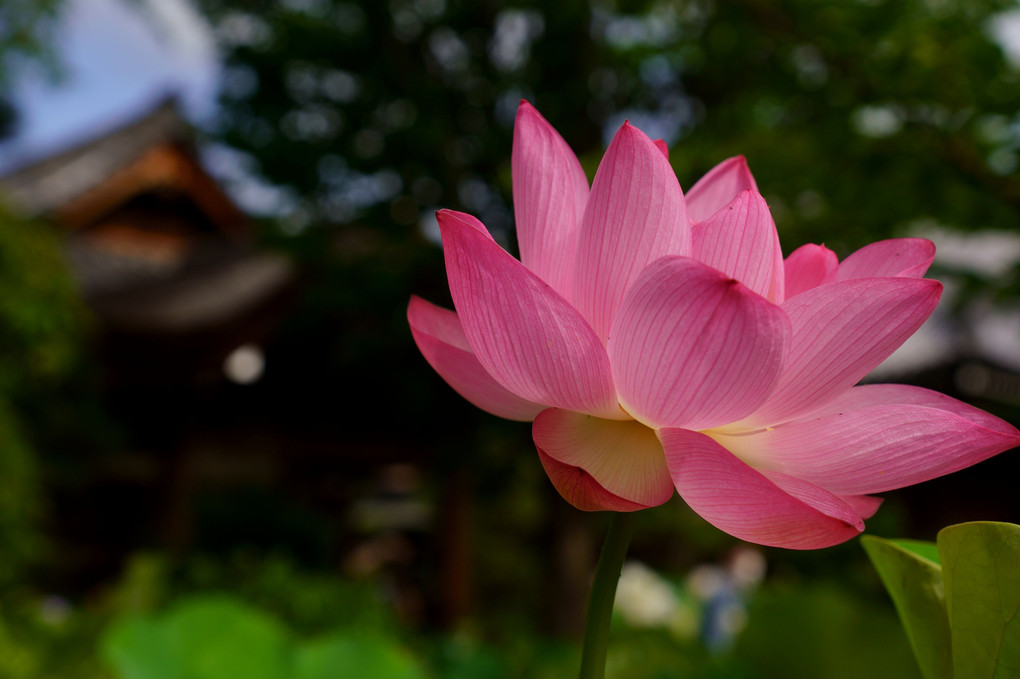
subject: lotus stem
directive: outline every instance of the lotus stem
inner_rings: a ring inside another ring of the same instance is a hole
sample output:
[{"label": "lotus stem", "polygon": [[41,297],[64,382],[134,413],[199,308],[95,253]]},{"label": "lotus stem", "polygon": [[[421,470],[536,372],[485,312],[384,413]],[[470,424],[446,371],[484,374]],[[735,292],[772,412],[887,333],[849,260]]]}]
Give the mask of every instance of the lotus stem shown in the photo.
[{"label": "lotus stem", "polygon": [[598,562],[590,595],[585,628],[579,679],[604,679],[611,618],[617,586],[636,522],[635,512],[614,512],[611,517],[608,530]]}]

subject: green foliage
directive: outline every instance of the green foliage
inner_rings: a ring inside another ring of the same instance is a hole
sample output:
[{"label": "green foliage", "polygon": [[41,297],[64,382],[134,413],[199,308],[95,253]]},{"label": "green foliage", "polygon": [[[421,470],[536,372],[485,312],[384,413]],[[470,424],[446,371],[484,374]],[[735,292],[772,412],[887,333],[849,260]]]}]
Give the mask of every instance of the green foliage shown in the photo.
[{"label": "green foliage", "polygon": [[[890,593],[906,629],[925,679],[1003,679],[1020,674],[1020,626],[1016,614],[1020,604],[1020,526],[993,522],[975,522],[951,526],[940,531],[936,543],[896,542],[870,536],[862,537],[862,543]],[[931,550],[937,547],[938,560],[930,559]]]},{"label": "green foliage", "polygon": [[98,640],[102,629],[109,623],[109,613],[100,607],[80,606],[56,596],[42,596],[23,590],[8,590],[0,598],[0,677],[7,679],[51,679],[61,677],[72,677],[76,679],[111,679],[97,653]]},{"label": "green foliage", "polygon": [[0,7],[0,91],[6,90],[15,74],[16,70],[34,61],[39,62],[50,69],[51,74],[56,72],[53,36],[54,23],[59,11],[64,4],[64,0],[6,0]]},{"label": "green foliage", "polygon": [[40,557],[43,546],[42,537],[38,531],[43,505],[39,495],[41,491],[37,463],[34,452],[28,445],[19,422],[9,404],[0,399],[0,555],[0,586],[9,586],[17,581],[28,564]]},{"label": "green foliage", "polygon": [[1020,186],[1014,173],[1016,140],[988,134],[988,126],[1014,115],[1020,94],[1017,69],[1006,62],[987,32],[991,16],[1011,5],[998,1],[928,3],[923,1],[827,4],[801,0],[770,3],[746,2],[719,3],[691,23],[677,45],[686,88],[704,103],[704,116],[673,155],[682,180],[705,170],[717,154],[745,153],[772,208],[787,248],[805,241],[825,241],[843,254],[869,240],[901,233],[918,219],[927,218],[962,228],[1013,228]]},{"label": "green foliage", "polygon": [[[392,238],[421,243],[409,227],[435,206],[467,209],[501,234],[510,227],[509,180],[510,121],[519,96],[529,97],[564,135],[592,174],[607,133],[627,116],[675,148],[671,158],[685,187],[723,157],[745,153],[773,209],[787,247],[822,240],[844,251],[929,218],[961,228],[1012,228],[1020,197],[1014,115],[1020,102],[1020,70],[1005,59],[990,30],[996,15],[1013,7],[1007,0],[873,2],[829,4],[808,0],[709,2],[532,3],[417,2],[359,3],[333,0],[309,4],[204,0],[208,14],[228,37],[228,78],[219,133],[223,140],[250,154],[265,178],[292,189],[299,206],[288,219],[290,226],[340,225],[360,237],[344,239],[347,252],[371,252]],[[500,51],[499,45],[515,40],[518,48]],[[370,178],[387,178],[380,191]]]},{"label": "green foliage", "polygon": [[0,207],[0,337],[0,394],[10,395],[53,384],[70,370],[80,355],[84,307],[78,297],[65,263],[59,237],[52,227],[39,221],[23,219]]},{"label": "green foliage", "polygon": [[799,582],[763,588],[756,594],[748,613],[748,625],[738,640],[735,655],[750,672],[748,676],[772,679],[857,679],[861,677],[880,679],[908,679],[918,675],[907,643],[899,629],[894,616],[838,581]]},{"label": "green foliage", "polygon": [[0,6],[0,142],[17,131],[19,116],[14,102],[9,99],[12,84],[17,78],[31,73],[30,67],[40,67],[53,80],[61,73],[54,47],[54,30],[58,13],[64,4],[64,0],[5,0]]},{"label": "green foliage", "polygon": [[26,417],[68,373],[79,359],[84,317],[83,308],[75,293],[65,265],[57,236],[49,226],[20,218],[0,207],[0,555],[0,588],[15,583],[28,564],[40,557],[43,543],[38,530],[43,507],[35,439],[44,425],[33,417]]},{"label": "green foliage", "polygon": [[93,617],[82,627],[80,617],[66,610],[71,605],[59,598],[41,596],[27,590],[26,576],[53,554],[42,530],[46,507],[40,461],[41,442],[55,434],[54,421],[65,414],[65,404],[53,396],[81,362],[86,323],[84,308],[77,296],[64,262],[59,238],[49,225],[21,218],[0,206],[0,556],[0,676],[13,678],[74,675],[87,678],[99,663],[80,660],[89,657],[98,619]]},{"label": "green foliage", "polygon": [[376,636],[337,635],[309,642],[297,652],[294,676],[304,679],[334,679],[345,676],[355,679],[422,679],[426,676],[419,663],[402,647],[387,638]]},{"label": "green foliage", "polygon": [[[242,552],[225,561],[196,556],[170,577],[150,579],[143,589],[156,594],[133,597],[151,601],[155,596],[173,599],[197,592],[222,591],[269,612],[283,620],[299,635],[317,635],[340,629],[358,629],[390,634],[399,628],[396,617],[385,599],[377,582],[344,579],[332,574],[311,572],[298,568],[292,560],[279,556],[260,557]],[[139,610],[152,611],[151,606]]]},{"label": "green foliage", "polygon": [[895,604],[925,679],[952,679],[952,663],[951,640],[947,616],[941,569],[936,559],[931,559],[930,552],[936,546],[930,543],[915,543],[895,542],[871,536],[864,536],[861,541]]},{"label": "green foliage", "polygon": [[[133,614],[112,625],[103,636],[102,654],[120,679],[214,679],[243,676],[255,679],[426,679],[508,679],[524,676],[534,679],[556,679],[577,671],[577,649],[573,643],[544,640],[525,627],[498,644],[486,643],[466,633],[418,640],[412,648],[401,642],[399,632],[343,626],[313,635],[300,635],[278,618],[233,596],[209,594],[184,596],[161,614]],[[897,636],[895,619],[877,607],[829,583],[791,587],[769,587],[761,591],[751,607],[749,623],[734,651],[714,655],[693,639],[679,639],[666,629],[639,629],[615,624],[606,670],[608,679],[668,679],[679,676],[689,679],[846,679],[863,676],[906,679],[914,675],[906,644],[891,643]]]},{"label": "green foliage", "polygon": [[[505,626],[497,636],[467,626],[450,633],[416,634],[398,622],[379,595],[378,583],[306,572],[279,558],[257,559],[248,555],[225,563],[202,561],[180,568],[153,554],[137,554],[118,585],[85,605],[69,604],[55,617],[51,603],[30,596],[3,600],[9,626],[0,621],[0,676],[12,679],[71,677],[78,679],[215,679],[219,677],[284,677],[288,679],[508,679],[559,679],[577,672],[579,649],[571,639],[548,639],[528,620]],[[894,615],[852,591],[843,581],[766,583],[750,603],[747,624],[733,650],[711,653],[697,639],[668,628],[629,627],[622,618],[614,620],[607,669],[607,679],[840,679],[863,676],[879,679],[907,679],[914,676],[907,644],[899,638]]]},{"label": "green foliage", "polygon": [[293,634],[272,616],[228,596],[206,595],[184,599],[160,616],[132,616],[118,622],[104,635],[103,655],[116,670],[120,679],[230,679],[241,676],[257,679],[424,679],[425,675],[418,662],[394,640],[364,632],[337,633],[307,641],[295,641]]},{"label": "green foliage", "polygon": [[1016,615],[1020,607],[1020,526],[1002,523],[978,522],[948,527],[939,533],[938,540],[952,640],[954,679],[1003,679],[1020,675],[1020,618]]}]

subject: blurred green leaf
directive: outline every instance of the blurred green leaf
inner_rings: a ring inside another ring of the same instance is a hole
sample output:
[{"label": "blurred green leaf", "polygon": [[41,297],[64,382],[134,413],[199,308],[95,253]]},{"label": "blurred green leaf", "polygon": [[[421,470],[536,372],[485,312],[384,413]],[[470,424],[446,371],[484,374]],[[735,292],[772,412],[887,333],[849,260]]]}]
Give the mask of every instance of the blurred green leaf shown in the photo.
[{"label": "blurred green leaf", "polygon": [[187,657],[189,670],[196,679],[228,679],[234,677],[245,677],[249,679],[274,679],[287,677],[288,653],[288,634],[278,622],[265,613],[226,596],[209,596],[189,600],[177,607],[164,622],[164,633],[172,648],[183,657]]},{"label": "blurred green leaf", "polygon": [[1017,615],[1020,605],[1020,526],[993,522],[972,522],[944,528],[938,535],[938,547],[942,558],[946,600],[952,632],[954,679],[1003,679],[1020,676],[1020,620]]},{"label": "blurred green leaf", "polygon": [[863,536],[861,543],[879,574],[896,607],[923,675],[927,679],[952,679],[952,647],[940,566],[936,546],[932,543],[904,540],[892,541],[872,536]]},{"label": "blurred green leaf", "polygon": [[940,564],[940,558],[937,545],[933,542],[905,539],[892,539],[890,542],[936,564]]},{"label": "blurred green leaf", "polygon": [[230,679],[236,677],[251,679],[283,679],[289,676],[287,670],[289,661],[288,634],[280,624],[264,613],[225,596],[201,596],[186,600],[159,618],[131,617],[114,626],[105,640],[103,653],[122,679]]},{"label": "blurred green leaf", "polygon": [[295,643],[291,633],[273,617],[226,595],[192,596],[158,617],[134,615],[112,626],[104,638],[103,654],[120,679],[320,679],[425,679],[425,674],[416,658],[398,643],[378,633],[336,633],[304,643]]},{"label": "blurred green leaf", "polygon": [[357,636],[344,634],[331,636],[304,644],[296,653],[294,679],[425,679],[425,674],[413,656],[395,642],[379,636]]},{"label": "blurred green leaf", "polygon": [[101,652],[109,664],[115,668],[120,679],[175,679],[184,675],[184,660],[172,653],[162,626],[158,620],[148,616],[135,616],[115,623],[105,635]]},{"label": "blurred green leaf", "polygon": [[[895,614],[849,591],[845,582],[809,582],[800,580],[786,585],[764,587],[755,594],[748,611],[748,624],[739,637],[734,651],[735,657],[754,670],[749,676],[771,679],[910,679],[921,676]],[[677,672],[674,676],[694,676]]]}]

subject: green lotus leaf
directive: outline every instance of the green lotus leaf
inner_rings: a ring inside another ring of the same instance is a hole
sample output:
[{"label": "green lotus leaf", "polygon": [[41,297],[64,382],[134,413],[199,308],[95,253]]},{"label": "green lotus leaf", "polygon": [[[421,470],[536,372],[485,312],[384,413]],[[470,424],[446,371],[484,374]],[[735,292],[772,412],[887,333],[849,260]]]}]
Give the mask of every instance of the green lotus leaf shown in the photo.
[{"label": "green lotus leaf", "polygon": [[861,542],[892,599],[902,622],[924,679],[954,679],[950,630],[943,588],[941,566],[930,556],[936,556],[934,544],[915,541],[892,541],[872,536],[863,536]]},{"label": "green lotus leaf", "polygon": [[993,522],[973,522],[947,527],[938,534],[938,547],[941,557],[947,607],[952,636],[954,679],[1006,679],[1020,676],[1020,526]]}]

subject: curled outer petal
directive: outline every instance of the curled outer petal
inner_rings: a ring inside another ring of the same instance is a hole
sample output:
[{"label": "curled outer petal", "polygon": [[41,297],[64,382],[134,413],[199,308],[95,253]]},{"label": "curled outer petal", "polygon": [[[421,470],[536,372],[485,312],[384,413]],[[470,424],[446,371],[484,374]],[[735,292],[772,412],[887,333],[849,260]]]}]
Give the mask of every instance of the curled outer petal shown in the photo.
[{"label": "curled outer petal", "polygon": [[912,405],[933,408],[953,413],[982,427],[1009,436],[1018,434],[1015,426],[985,411],[944,394],[925,388],[910,385],[894,384],[870,384],[856,386],[843,393],[836,399],[810,411],[806,417],[814,418],[856,410],[863,408],[888,405]]},{"label": "curled outer petal", "polygon": [[533,436],[544,466],[554,485],[568,502],[583,510],[605,510],[626,511],[660,505],[669,500],[673,493],[673,487],[662,450],[654,431],[635,421],[611,421],[563,410],[549,409],[539,414],[533,426]]},{"label": "curled outer petal", "polygon": [[467,341],[460,323],[455,313],[434,305],[419,297],[412,296],[407,313],[408,321],[416,344],[428,362],[451,387],[472,404],[491,414],[511,420],[532,421],[544,406],[522,399],[504,388],[489,375],[477,360]]},{"label": "curled outer petal", "polygon": [[[869,387],[861,387],[865,391],[843,401],[843,409],[836,402],[807,417],[780,426],[742,435],[716,435],[715,439],[757,468],[792,475],[823,487],[837,494],[852,495],[878,493],[926,481],[967,467],[1020,444],[1020,432],[1002,420],[959,402],[948,403],[919,398],[912,403],[885,403],[864,405]],[[893,392],[907,389],[898,385],[874,385],[900,387]],[[879,388],[877,396],[887,396]]]},{"label": "curled outer petal", "polygon": [[659,431],[670,473],[678,492],[691,508],[714,526],[738,538],[759,544],[794,549],[817,549],[841,543],[859,534],[863,528],[863,521],[851,504],[819,487],[787,475],[777,474],[767,476],[748,465],[707,435],[683,429],[665,428]]},{"label": "curled outer petal", "polygon": [[438,214],[451,293],[465,336],[480,364],[502,386],[526,401],[613,418],[624,418],[617,403],[607,356],[604,348],[585,321],[569,303],[536,275],[504,251],[463,214],[445,210]]},{"label": "curled outer petal", "polygon": [[780,373],[791,328],[782,310],[722,273],[688,257],[665,257],[648,266],[629,291],[613,327],[608,348],[621,405],[634,417],[652,427],[669,426],[703,429],[729,423],[751,413],[769,396]]}]

